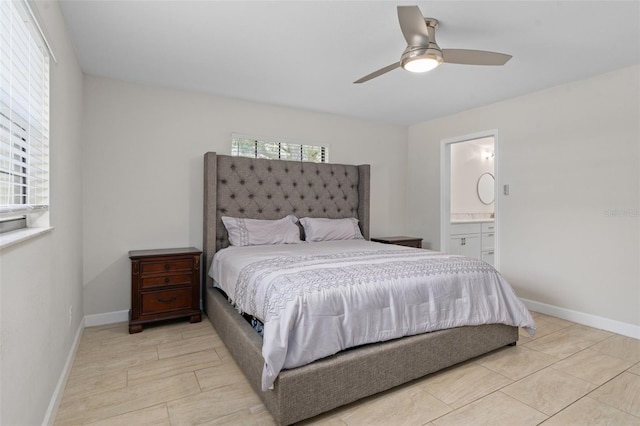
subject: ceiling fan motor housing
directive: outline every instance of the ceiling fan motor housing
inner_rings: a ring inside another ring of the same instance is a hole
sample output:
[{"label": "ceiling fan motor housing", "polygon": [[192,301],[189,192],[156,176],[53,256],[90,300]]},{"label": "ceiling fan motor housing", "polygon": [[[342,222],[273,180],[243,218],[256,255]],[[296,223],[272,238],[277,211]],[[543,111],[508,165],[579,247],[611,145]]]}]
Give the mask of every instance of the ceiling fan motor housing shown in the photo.
[{"label": "ceiling fan motor housing", "polygon": [[410,45],[406,47],[401,56],[401,60],[400,61],[401,67],[407,69],[406,65],[410,62],[421,59],[428,59],[436,61],[435,66],[439,66],[443,61],[442,51],[435,41],[435,30],[438,26],[438,21],[433,18],[424,18],[427,29],[429,41],[427,46],[421,45]]}]

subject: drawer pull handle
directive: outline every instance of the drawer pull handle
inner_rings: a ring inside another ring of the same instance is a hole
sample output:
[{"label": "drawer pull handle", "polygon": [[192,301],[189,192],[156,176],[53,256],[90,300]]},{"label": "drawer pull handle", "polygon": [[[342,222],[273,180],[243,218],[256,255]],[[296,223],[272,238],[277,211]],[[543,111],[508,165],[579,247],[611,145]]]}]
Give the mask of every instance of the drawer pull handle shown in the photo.
[{"label": "drawer pull handle", "polygon": [[178,296],[174,295],[172,297],[167,300],[160,297],[157,298],[157,301],[163,303],[167,303],[167,304],[172,302],[176,300]]},{"label": "drawer pull handle", "polygon": [[169,283],[170,282],[170,278],[168,277],[167,276],[164,280],[165,283]]},{"label": "drawer pull handle", "polygon": [[169,270],[171,268],[170,264],[165,264],[165,270]]},{"label": "drawer pull handle", "polygon": [[487,237],[492,237],[495,235],[493,233],[489,233],[488,235],[487,233]]}]

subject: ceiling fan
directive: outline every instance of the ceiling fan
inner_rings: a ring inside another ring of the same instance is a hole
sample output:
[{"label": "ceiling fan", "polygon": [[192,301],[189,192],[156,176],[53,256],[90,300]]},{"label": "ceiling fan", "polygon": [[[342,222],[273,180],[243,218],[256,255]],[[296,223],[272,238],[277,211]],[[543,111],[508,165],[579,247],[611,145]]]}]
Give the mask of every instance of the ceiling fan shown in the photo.
[{"label": "ceiling fan", "polygon": [[400,61],[380,69],[357,80],[355,84],[365,82],[400,67],[411,72],[425,72],[433,69],[443,63],[451,63],[469,65],[504,65],[513,56],[501,53],[486,51],[462,49],[441,49],[437,44],[435,38],[435,31],[438,26],[438,21],[433,18],[424,18],[418,6],[397,6],[399,23],[404,37],[407,42],[407,46],[401,56]]}]

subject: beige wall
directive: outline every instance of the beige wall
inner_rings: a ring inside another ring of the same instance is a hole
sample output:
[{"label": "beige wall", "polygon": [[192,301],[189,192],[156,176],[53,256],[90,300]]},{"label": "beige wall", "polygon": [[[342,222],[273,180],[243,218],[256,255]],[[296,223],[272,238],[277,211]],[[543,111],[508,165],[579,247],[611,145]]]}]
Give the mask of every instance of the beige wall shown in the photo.
[{"label": "beige wall", "polygon": [[[82,92],[82,74],[67,34],[57,2],[37,3],[36,9],[57,57],[57,63],[51,63],[51,106],[50,129],[51,185],[51,225],[56,228],[51,232],[0,251],[1,349],[1,409],[0,425],[31,425],[42,424],[83,317],[82,294],[81,140],[80,131]],[[69,321],[69,307],[73,307],[73,318]]]},{"label": "beige wall", "polygon": [[331,115],[265,105],[194,93],[150,87],[85,75],[84,94],[85,116],[84,120],[83,171],[84,192],[83,201],[85,314],[91,315],[128,310],[130,306],[130,266],[127,251],[135,249],[188,246],[202,247],[203,154],[208,151],[230,154],[231,132],[266,137],[277,137],[312,143],[329,144],[331,163],[368,163],[372,165],[371,235],[396,234],[404,232],[405,191],[405,175],[407,130],[403,127],[378,124]]},{"label": "beige wall", "polygon": [[510,196],[499,195],[498,230],[501,271],[512,285],[520,297],[556,307],[568,313],[576,312],[629,325],[636,333],[640,324],[640,218],[638,212],[640,208],[640,66],[634,66],[585,80],[579,81],[410,127],[408,151],[408,177],[407,232],[424,237],[428,246],[438,249],[440,245],[440,153],[442,140],[498,128],[498,187],[510,184]]}]

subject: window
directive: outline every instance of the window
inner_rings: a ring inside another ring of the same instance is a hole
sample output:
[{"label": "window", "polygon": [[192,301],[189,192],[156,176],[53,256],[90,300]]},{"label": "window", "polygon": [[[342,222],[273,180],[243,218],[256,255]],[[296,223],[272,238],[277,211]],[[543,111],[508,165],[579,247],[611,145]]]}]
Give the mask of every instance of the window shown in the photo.
[{"label": "window", "polygon": [[[0,1],[0,222],[24,223],[29,222],[30,214],[47,212],[49,203],[49,52],[45,41],[27,3],[22,1]],[[16,226],[5,223],[0,229],[13,230]],[[18,221],[14,219],[27,217],[27,221]]]},{"label": "window", "polygon": [[256,158],[277,159],[297,161],[304,161],[322,163],[328,162],[328,148],[324,146],[307,145],[282,141],[259,139],[234,134],[232,137],[232,146],[231,155]]}]

